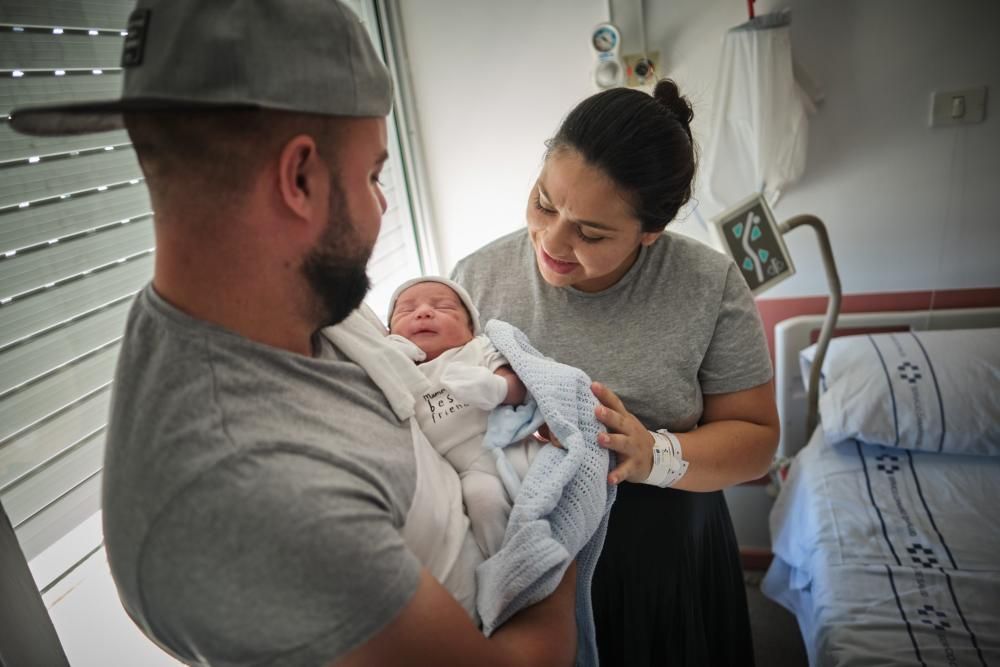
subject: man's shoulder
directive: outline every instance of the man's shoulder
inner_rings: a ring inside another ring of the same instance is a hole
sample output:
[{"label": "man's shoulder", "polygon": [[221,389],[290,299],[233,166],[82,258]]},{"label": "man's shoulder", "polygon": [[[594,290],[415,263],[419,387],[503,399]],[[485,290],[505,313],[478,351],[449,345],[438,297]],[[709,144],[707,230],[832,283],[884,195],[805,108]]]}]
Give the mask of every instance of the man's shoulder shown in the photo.
[{"label": "man's shoulder", "polygon": [[[310,357],[277,351],[184,315],[147,291],[135,303],[123,343],[109,421],[102,495],[106,548],[120,595],[133,617],[164,633],[158,638],[186,659],[236,647],[264,664],[278,647],[299,646],[311,654],[301,662],[324,664],[384,625],[413,594],[420,566],[406,549],[401,534],[417,483],[410,424],[398,420],[363,369],[339,354]],[[207,642],[192,653],[186,638],[196,636]],[[273,624],[273,615],[297,618],[296,624]],[[294,614],[302,608],[312,609],[306,618]]]},{"label": "man's shoulder", "polygon": [[303,467],[322,477],[322,484],[356,495],[360,492],[400,515],[408,505],[415,482],[412,478],[413,453],[409,427],[395,417],[382,394],[358,365],[341,359],[314,358],[272,352],[231,335],[191,327],[153,326],[140,320],[126,334],[113,393],[106,448],[104,478],[105,515],[128,529],[125,539],[131,543],[163,513],[177,511],[176,501],[198,487],[199,480],[211,480],[211,502],[235,504],[247,488],[240,481],[248,478],[269,480],[268,490],[296,477],[290,471]]}]

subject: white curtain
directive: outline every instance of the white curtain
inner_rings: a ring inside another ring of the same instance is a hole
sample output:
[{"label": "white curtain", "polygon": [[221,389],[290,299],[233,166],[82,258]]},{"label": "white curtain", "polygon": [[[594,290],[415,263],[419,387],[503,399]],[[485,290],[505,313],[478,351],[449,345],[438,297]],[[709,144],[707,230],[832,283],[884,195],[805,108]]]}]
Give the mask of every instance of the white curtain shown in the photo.
[{"label": "white curtain", "polygon": [[701,198],[718,213],[735,205],[756,192],[762,192],[773,206],[783,189],[802,175],[805,165],[808,124],[807,113],[815,109],[795,80],[790,41],[790,16],[787,12],[761,16],[728,31],[724,39],[722,57],[714,95],[714,106],[707,148],[702,161]]}]

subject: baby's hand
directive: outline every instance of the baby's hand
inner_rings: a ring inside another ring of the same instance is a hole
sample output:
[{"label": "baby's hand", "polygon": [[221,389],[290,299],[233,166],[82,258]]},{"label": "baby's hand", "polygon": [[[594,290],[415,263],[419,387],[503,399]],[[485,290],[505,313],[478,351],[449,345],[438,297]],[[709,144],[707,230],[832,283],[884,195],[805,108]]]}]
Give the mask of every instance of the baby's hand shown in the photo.
[{"label": "baby's hand", "polygon": [[508,394],[508,384],[506,379],[495,374],[485,367],[459,363],[451,363],[445,370],[441,377],[441,382],[457,399],[484,410],[492,410],[502,403]]},{"label": "baby's hand", "polygon": [[502,366],[495,371],[495,375],[504,378],[507,385],[507,392],[502,402],[503,405],[520,405],[524,403],[527,397],[527,390],[524,384],[512,369],[508,366]]}]

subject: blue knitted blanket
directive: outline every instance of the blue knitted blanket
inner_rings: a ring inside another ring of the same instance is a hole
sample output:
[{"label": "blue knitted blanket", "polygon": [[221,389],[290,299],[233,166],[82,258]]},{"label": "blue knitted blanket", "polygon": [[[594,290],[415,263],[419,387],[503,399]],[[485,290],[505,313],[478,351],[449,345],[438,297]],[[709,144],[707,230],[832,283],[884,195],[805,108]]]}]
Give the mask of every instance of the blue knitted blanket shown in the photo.
[{"label": "blue knitted blanket", "polygon": [[583,371],[548,359],[531,346],[523,332],[509,324],[491,319],[484,331],[508,361],[535,400],[537,413],[529,407],[499,408],[490,415],[485,446],[498,447],[514,441],[544,420],[564,448],[545,447],[540,450],[517,491],[501,549],[477,568],[477,606],[487,636],[514,613],[552,594],[573,558],[577,560],[577,595],[576,610],[578,633],[577,665],[598,665],[591,597],[591,581],[604,541],[610,509],[616,496],[616,488],[606,482],[614,462],[612,454],[597,444],[597,434],[605,429],[593,414],[598,403],[590,388],[591,381]]}]

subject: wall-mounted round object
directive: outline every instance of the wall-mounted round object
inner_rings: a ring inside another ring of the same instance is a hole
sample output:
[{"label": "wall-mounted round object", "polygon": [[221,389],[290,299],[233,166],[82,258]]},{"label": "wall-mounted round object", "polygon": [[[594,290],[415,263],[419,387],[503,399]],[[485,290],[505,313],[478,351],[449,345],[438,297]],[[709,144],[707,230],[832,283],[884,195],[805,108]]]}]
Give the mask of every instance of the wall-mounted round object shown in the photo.
[{"label": "wall-mounted round object", "polygon": [[607,60],[597,64],[594,73],[594,79],[597,86],[602,89],[606,89],[616,87],[622,85],[624,78],[622,69],[618,62],[613,60]]},{"label": "wall-mounted round object", "polygon": [[607,53],[617,49],[620,42],[620,34],[617,28],[613,24],[607,23],[598,25],[593,31],[591,43],[594,49],[600,53]]},{"label": "wall-mounted round object", "polygon": [[625,69],[620,59],[621,34],[617,27],[610,23],[600,23],[592,30],[590,42],[595,54],[595,62],[593,72],[594,84],[600,89],[607,89],[623,85],[625,78]]},{"label": "wall-mounted round object", "polygon": [[646,57],[641,57],[633,67],[633,73],[637,80],[642,84],[644,84],[651,80],[655,81],[656,74],[654,61]]}]

